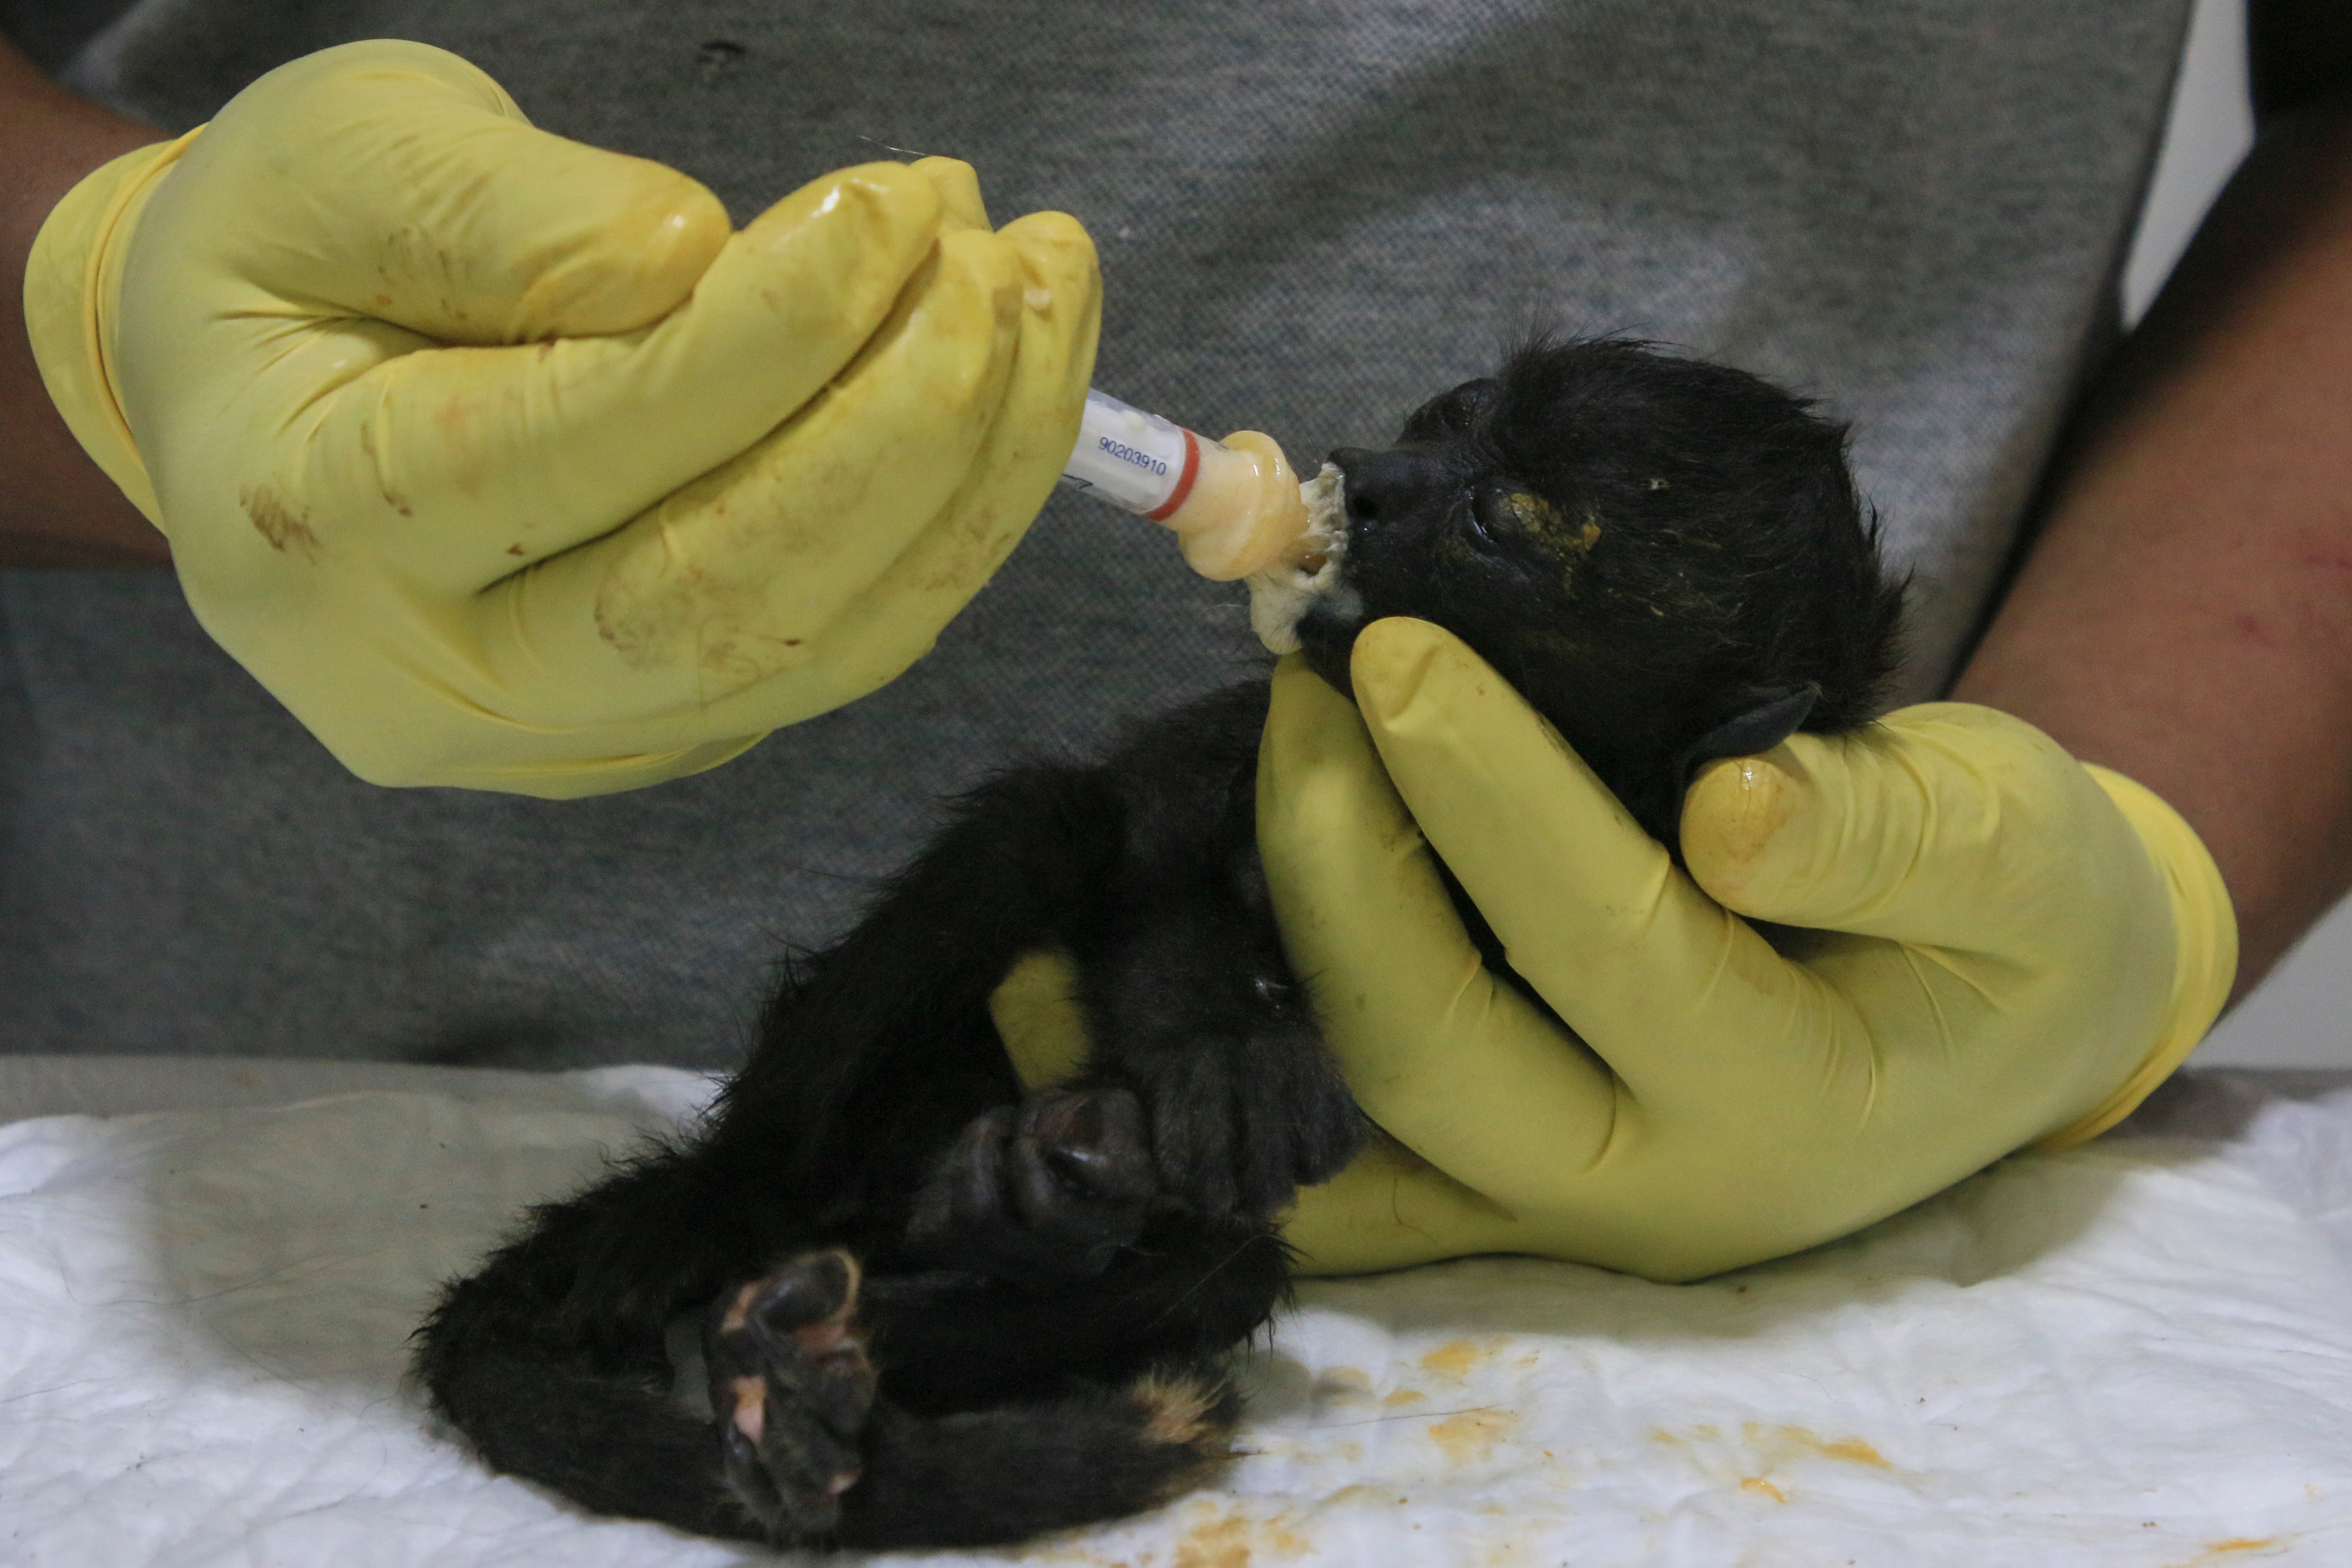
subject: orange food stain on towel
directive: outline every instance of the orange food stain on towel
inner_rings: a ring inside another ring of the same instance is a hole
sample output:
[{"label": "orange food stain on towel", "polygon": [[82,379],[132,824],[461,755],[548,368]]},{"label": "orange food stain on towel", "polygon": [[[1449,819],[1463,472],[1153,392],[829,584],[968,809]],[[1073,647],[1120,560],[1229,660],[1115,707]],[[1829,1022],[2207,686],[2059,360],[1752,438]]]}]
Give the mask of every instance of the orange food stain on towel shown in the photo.
[{"label": "orange food stain on towel", "polygon": [[1428,1435],[1444,1450],[1450,1462],[1456,1465],[1482,1462],[1489,1458],[1496,1445],[1519,1423],[1517,1414],[1496,1408],[1464,1411],[1427,1427]]},{"label": "orange food stain on towel", "polygon": [[1872,1445],[1856,1436],[1826,1441],[1809,1429],[1788,1425],[1768,1428],[1755,1422],[1743,1425],[1743,1433],[1750,1444],[1765,1445],[1773,1441],[1808,1450],[1822,1457],[1881,1468],[1892,1468],[1891,1464]]},{"label": "orange food stain on towel", "polygon": [[1474,1368],[1495,1354],[1499,1346],[1496,1342],[1483,1343],[1468,1339],[1454,1339],[1422,1356],[1419,1364],[1424,1370],[1457,1378],[1465,1377]]},{"label": "orange food stain on towel", "polygon": [[2250,1552],[2270,1552],[2283,1548],[2289,1538],[2267,1537],[2263,1538],[2231,1538],[2207,1543],[2197,1556],[2183,1563],[2168,1565],[2168,1568],[2215,1568],[2226,1559]]},{"label": "orange food stain on towel", "polygon": [[1171,1568],[1254,1568],[1254,1564],[1293,1562],[1312,1551],[1304,1539],[1277,1521],[1254,1520],[1240,1513],[1219,1513],[1213,1504],[1205,1504],[1192,1516],[1196,1520],[1176,1544]]},{"label": "orange food stain on towel", "polygon": [[1729,1438],[1715,1425],[1694,1426],[1685,1435],[1654,1427],[1648,1434],[1653,1441],[1681,1452],[1701,1471],[1718,1483],[1780,1503],[1789,1502],[1791,1489],[1786,1479],[1774,1479],[1784,1468],[1822,1458],[1877,1469],[1894,1470],[1895,1467],[1872,1445],[1857,1436],[1827,1440],[1810,1429],[1794,1426],[1744,1423],[1738,1439]]}]

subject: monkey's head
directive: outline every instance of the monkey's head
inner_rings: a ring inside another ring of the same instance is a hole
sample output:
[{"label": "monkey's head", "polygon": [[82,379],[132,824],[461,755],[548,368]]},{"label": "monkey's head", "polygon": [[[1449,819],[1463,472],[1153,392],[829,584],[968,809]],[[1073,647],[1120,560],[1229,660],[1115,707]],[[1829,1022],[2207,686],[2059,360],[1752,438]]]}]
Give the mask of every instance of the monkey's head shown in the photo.
[{"label": "monkey's head", "polygon": [[1562,343],[1541,341],[1514,354],[1496,375],[1458,385],[1412,414],[1391,449],[1343,448],[1331,455],[1343,475],[1349,539],[1338,588],[1307,611],[1297,630],[1309,664],[1343,692],[1354,636],[1371,619],[1400,615],[1429,619],[1459,635],[1546,717],[1653,836],[1674,844],[1685,785],[1701,762],[1767,749],[1793,731],[1852,729],[1874,716],[1894,664],[1904,588],[1883,573],[1875,525],[1861,506],[1845,459],[1845,428],[1812,415],[1806,403],[1747,373],[1615,339]]}]

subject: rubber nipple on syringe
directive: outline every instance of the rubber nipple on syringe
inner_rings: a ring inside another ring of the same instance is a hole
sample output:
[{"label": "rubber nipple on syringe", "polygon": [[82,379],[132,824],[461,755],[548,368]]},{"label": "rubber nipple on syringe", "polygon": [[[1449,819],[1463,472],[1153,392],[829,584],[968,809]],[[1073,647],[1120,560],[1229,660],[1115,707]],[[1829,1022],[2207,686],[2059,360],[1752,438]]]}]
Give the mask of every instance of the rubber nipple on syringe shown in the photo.
[{"label": "rubber nipple on syringe", "polygon": [[1306,538],[1310,521],[1296,473],[1273,438],[1255,431],[1239,431],[1218,443],[1100,393],[1090,390],[1076,446],[1064,473],[1064,481],[1175,531],[1186,562],[1198,574],[1218,582],[1240,579],[1309,552]]}]

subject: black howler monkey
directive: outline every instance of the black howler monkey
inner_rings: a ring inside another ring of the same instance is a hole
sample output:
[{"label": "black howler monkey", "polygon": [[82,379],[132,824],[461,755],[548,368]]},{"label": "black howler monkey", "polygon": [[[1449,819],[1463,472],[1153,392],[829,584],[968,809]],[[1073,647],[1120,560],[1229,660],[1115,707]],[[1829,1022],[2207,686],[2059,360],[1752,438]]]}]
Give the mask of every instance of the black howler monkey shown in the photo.
[{"label": "black howler monkey", "polygon": [[[1219,1357],[1264,1325],[1286,1293],[1287,1261],[1273,1222],[1299,1187],[1336,1174],[1370,1133],[1328,1058],[1280,946],[1254,847],[1255,756],[1268,698],[1261,679],[1150,721],[1097,765],[1026,767],[982,785],[845,940],[798,964],[767,1005],[757,1048],[693,1137],[644,1155],[575,1198],[544,1207],[475,1275],[452,1284],[419,1335],[418,1366],[436,1403],[497,1468],[547,1484],[590,1508],[723,1536],[870,1548],[999,1542],[1143,1509],[1194,1483],[1225,1458],[1239,1405]],[[1390,450],[1341,450],[1348,538],[1339,584],[1298,626],[1311,665],[1343,691],[1354,634],[1376,616],[1420,616],[1460,635],[1555,726],[1651,834],[1672,845],[1683,789],[1696,763],[1868,721],[1891,668],[1900,603],[1844,463],[1844,431],[1754,375],[1618,340],[1538,343],[1413,413]],[[1073,959],[1094,1047],[1079,1079],[1025,1095],[989,1019],[989,995],[1022,954],[1056,945]],[[701,1303],[714,1420],[672,1404],[665,1321]],[[1491,968],[1509,977],[1498,943],[1457,888],[1454,900]]]}]

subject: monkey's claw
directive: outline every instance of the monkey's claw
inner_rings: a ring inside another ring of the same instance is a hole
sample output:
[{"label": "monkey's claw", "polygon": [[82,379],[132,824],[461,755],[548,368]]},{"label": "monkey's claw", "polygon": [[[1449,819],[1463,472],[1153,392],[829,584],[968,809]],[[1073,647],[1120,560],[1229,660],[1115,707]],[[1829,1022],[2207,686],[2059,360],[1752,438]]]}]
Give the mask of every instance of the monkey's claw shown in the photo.
[{"label": "monkey's claw", "polygon": [[1138,1100],[1125,1089],[1040,1090],[1016,1107],[998,1107],[973,1120],[937,1166],[917,1197],[908,1233],[910,1247],[937,1261],[1018,1282],[1087,1277],[1100,1272],[1119,1249],[1138,1238],[1158,1188]]},{"label": "monkey's claw", "polygon": [[724,1292],[711,1307],[703,1335],[710,1390],[727,1483],[741,1505],[780,1540],[829,1533],[838,1522],[841,1498],[863,1473],[858,1442],[877,1384],[856,1314],[861,1277],[858,1262],[845,1251],[803,1254],[770,1275]]}]

